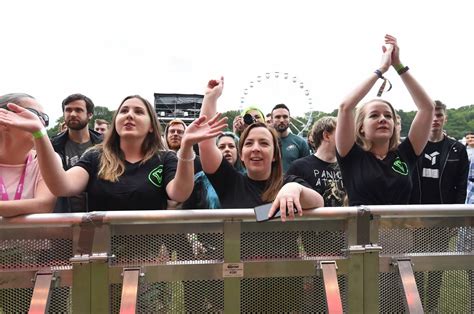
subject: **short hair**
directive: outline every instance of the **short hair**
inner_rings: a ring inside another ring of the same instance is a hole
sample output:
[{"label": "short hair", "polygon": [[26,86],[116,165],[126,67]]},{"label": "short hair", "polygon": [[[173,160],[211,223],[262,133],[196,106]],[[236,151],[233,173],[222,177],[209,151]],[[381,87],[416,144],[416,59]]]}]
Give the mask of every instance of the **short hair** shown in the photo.
[{"label": "short hair", "polygon": [[474,131],[470,131],[465,133],[465,137],[469,135],[474,135]]},{"label": "short hair", "polygon": [[100,118],[96,119],[95,118],[94,124],[99,124],[97,125],[106,124],[108,127],[110,124],[107,120],[103,119],[98,119]]},{"label": "short hair", "polygon": [[442,111],[446,112],[446,105],[439,100],[435,100],[435,110],[444,110]]},{"label": "short hair", "polygon": [[93,114],[94,112],[94,104],[90,98],[82,94],[78,93],[67,96],[62,102],[62,109],[64,113],[64,111],[66,106],[72,102],[74,101],[81,100],[85,101],[87,113],[89,113]]},{"label": "short hair", "polygon": [[35,99],[34,97],[25,93],[11,93],[7,94],[0,96],[0,106],[3,106],[9,103],[13,103],[22,107],[23,103],[22,99],[26,98]]},{"label": "short hair", "polygon": [[272,118],[273,116],[273,114],[274,110],[279,109],[286,109],[290,115],[290,111],[289,109],[285,104],[281,103],[282,104],[278,104],[274,106],[271,112]]},{"label": "short hair", "polygon": [[332,133],[336,129],[336,125],[337,119],[334,117],[330,116],[326,116],[319,119],[315,122],[313,126],[311,131],[314,148],[316,151],[322,143],[324,131],[325,132]]}]

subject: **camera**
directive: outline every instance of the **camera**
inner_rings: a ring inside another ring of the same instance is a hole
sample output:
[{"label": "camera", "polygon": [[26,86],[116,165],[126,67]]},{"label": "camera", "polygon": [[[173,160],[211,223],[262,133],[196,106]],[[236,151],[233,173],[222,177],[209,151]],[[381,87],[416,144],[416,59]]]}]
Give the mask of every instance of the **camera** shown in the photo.
[{"label": "camera", "polygon": [[256,119],[250,114],[248,113],[243,116],[243,120],[246,125],[250,125],[256,122]]}]

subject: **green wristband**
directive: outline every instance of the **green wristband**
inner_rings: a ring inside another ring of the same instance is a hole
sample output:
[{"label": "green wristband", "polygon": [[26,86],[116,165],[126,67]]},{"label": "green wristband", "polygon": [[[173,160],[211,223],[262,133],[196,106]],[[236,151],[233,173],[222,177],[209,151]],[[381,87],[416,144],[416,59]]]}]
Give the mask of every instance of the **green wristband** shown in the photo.
[{"label": "green wristband", "polygon": [[47,135],[47,132],[45,128],[41,128],[43,129],[36,131],[32,133],[33,137],[36,139],[42,138],[43,136]]},{"label": "green wristband", "polygon": [[405,67],[404,65],[400,63],[401,64],[395,65],[394,66],[395,70],[398,72]]}]

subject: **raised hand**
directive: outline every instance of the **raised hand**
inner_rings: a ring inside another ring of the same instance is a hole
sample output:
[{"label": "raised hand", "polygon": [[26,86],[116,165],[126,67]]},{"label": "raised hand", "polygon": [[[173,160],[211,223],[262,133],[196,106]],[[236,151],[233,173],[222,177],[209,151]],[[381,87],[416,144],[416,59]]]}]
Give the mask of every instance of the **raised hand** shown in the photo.
[{"label": "raised hand", "polygon": [[390,67],[392,63],[392,59],[393,45],[389,44],[386,46],[382,46],[383,53],[381,63],[380,68],[379,68],[382,73],[385,73]]},{"label": "raised hand", "polygon": [[205,140],[213,138],[221,134],[223,129],[227,128],[227,117],[219,119],[222,114],[218,113],[208,121],[206,123],[207,116],[201,116],[188,126],[183,136],[183,143],[185,142],[186,144],[193,145]]},{"label": "raised hand", "polygon": [[386,35],[385,36],[385,42],[387,45],[391,45],[393,48],[393,50],[391,56],[391,61],[394,66],[401,64],[400,57],[399,55],[400,51],[399,47],[397,43],[397,39],[393,36],[388,34]]},{"label": "raised hand", "polygon": [[221,95],[223,90],[224,84],[224,77],[220,77],[222,78],[219,80],[211,80],[209,81],[205,91],[205,97],[210,98],[217,100]]},{"label": "raised hand", "polygon": [[3,125],[15,128],[32,133],[40,130],[44,127],[42,122],[39,117],[30,111],[22,107],[12,103],[7,104],[7,109],[4,108],[0,108],[0,125]]}]

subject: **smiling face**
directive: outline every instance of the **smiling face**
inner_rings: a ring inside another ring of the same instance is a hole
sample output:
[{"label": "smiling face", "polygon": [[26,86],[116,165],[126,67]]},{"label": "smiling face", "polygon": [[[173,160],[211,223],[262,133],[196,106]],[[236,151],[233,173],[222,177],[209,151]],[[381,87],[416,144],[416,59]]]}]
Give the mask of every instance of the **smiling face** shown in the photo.
[{"label": "smiling face", "polygon": [[238,155],[237,147],[233,138],[229,136],[222,136],[218,141],[217,145],[223,156],[232,166],[234,166],[236,161],[237,161]]},{"label": "smiling face", "polygon": [[185,130],[185,128],[183,124],[179,123],[175,123],[171,125],[170,125],[167,131],[167,142],[169,149],[177,151],[180,147],[181,143]]},{"label": "smiling face", "polygon": [[272,162],[275,161],[274,139],[270,131],[264,127],[254,127],[245,135],[247,136],[241,138],[242,145],[241,154],[241,159],[247,169],[248,176],[254,180],[266,180],[270,177],[272,166]]},{"label": "smiling face", "polygon": [[121,138],[125,138],[129,137],[141,139],[144,139],[148,134],[153,132],[151,120],[146,106],[140,99],[136,98],[130,98],[125,101],[120,107],[116,117],[115,123],[115,127],[118,134]]},{"label": "smiling face", "polygon": [[394,115],[392,109],[387,103],[380,101],[374,101],[365,105],[362,109],[361,116],[362,114],[361,125],[358,131],[360,136],[373,143],[378,142],[382,143],[389,142],[394,134],[395,128]]}]

